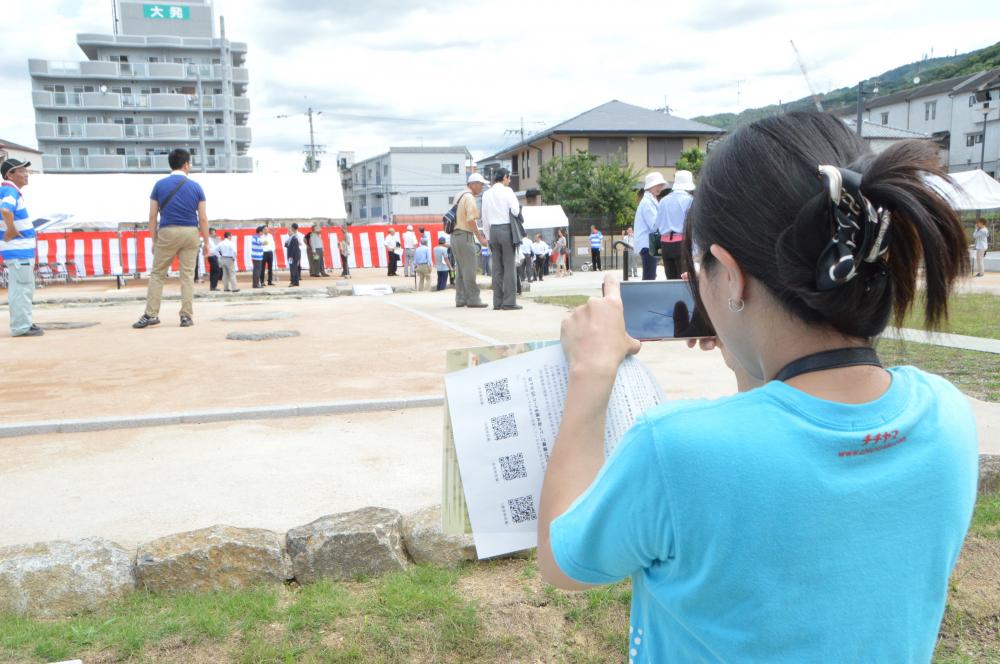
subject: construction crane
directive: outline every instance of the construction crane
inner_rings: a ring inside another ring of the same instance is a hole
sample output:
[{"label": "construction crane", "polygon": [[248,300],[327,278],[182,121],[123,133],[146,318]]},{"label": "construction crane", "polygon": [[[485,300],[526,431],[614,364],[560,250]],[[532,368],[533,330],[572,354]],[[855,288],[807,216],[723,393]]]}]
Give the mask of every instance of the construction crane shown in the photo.
[{"label": "construction crane", "polygon": [[819,95],[816,92],[808,76],[806,68],[802,58],[793,40],[790,40],[791,45],[796,55],[801,71],[811,95],[817,111],[822,112],[824,110],[820,101]]}]

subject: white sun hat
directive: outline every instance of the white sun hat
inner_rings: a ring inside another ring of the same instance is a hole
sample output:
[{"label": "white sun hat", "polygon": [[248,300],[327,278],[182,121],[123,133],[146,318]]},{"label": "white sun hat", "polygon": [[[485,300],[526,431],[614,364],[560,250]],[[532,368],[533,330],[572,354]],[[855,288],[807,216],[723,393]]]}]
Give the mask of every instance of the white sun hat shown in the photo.
[{"label": "white sun hat", "polygon": [[645,176],[643,188],[644,190],[648,190],[658,185],[666,185],[667,182],[661,172],[650,172]]},{"label": "white sun hat", "polygon": [[693,176],[691,172],[687,170],[678,170],[675,175],[675,179],[672,188],[673,190],[686,191],[693,191],[696,187],[693,180]]}]

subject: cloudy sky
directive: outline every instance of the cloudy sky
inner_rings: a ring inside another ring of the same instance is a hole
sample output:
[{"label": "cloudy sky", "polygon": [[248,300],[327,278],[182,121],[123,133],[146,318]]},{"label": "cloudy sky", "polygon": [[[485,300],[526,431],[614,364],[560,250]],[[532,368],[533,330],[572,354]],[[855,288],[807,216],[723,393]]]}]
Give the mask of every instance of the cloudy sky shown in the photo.
[{"label": "cloudy sky", "polygon": [[[840,87],[922,57],[963,52],[992,44],[999,39],[1000,3],[977,0],[883,0],[845,0],[827,4],[782,0],[710,0],[684,3],[629,0],[593,3],[562,0],[489,2],[442,0],[430,4],[392,0],[215,0],[216,14],[225,16],[229,38],[248,43],[253,154],[261,171],[299,170],[302,164],[301,146],[309,140],[305,115],[281,118],[275,116],[300,113],[310,106],[324,113],[316,118],[317,141],[330,151],[355,151],[358,160],[385,151],[391,145],[467,145],[476,157],[486,156],[514,140],[506,130],[536,131],[613,99],[651,108],[668,105],[676,116],[690,117],[801,98],[809,93],[788,40],[794,39],[820,92]],[[36,146],[27,59],[78,60],[85,58],[74,42],[76,32],[111,33],[111,0],[34,0],[4,3],[4,33],[0,48],[0,138]]]}]

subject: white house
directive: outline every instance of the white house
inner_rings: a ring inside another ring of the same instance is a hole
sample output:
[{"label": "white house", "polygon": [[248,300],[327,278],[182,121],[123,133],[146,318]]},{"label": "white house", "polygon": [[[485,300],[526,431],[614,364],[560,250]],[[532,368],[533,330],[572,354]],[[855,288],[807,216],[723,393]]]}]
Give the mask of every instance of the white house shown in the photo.
[{"label": "white house", "polygon": [[456,194],[464,188],[472,157],[468,149],[464,147],[391,147],[388,152],[357,162],[344,170],[350,174],[344,181],[349,219],[352,223],[390,223],[396,216],[433,215],[439,217],[450,207]]},{"label": "white house", "polygon": [[[1000,93],[1000,68],[935,82],[865,101],[863,118],[868,122],[900,130],[906,130],[928,135],[942,147],[942,160],[950,171],[963,171],[981,167],[995,178],[1000,172]],[[855,118],[855,108],[844,107],[836,112],[843,118]]]}]

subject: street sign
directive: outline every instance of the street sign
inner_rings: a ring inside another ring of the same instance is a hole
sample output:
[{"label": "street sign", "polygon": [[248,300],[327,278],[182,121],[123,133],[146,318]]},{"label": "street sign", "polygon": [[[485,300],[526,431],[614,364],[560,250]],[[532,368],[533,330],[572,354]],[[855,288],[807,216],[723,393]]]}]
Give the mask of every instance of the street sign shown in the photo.
[{"label": "street sign", "polygon": [[154,4],[143,4],[144,17],[150,19],[181,20],[190,20],[190,9],[188,6],[178,5]]}]

